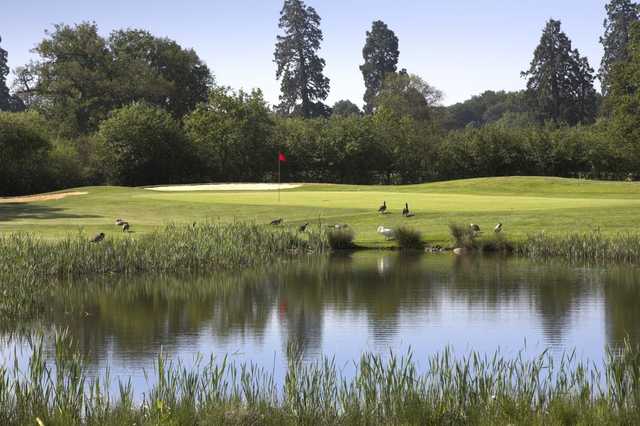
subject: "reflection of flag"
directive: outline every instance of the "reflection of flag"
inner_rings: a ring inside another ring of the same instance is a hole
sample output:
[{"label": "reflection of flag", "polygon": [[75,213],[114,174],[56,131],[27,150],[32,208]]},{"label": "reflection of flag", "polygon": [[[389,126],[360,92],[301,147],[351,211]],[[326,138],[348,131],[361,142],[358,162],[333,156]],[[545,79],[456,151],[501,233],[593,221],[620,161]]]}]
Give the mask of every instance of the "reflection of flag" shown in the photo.
[{"label": "reflection of flag", "polygon": [[278,157],[278,161],[281,162],[286,162],[286,158],[284,154],[281,152],[279,152]]}]

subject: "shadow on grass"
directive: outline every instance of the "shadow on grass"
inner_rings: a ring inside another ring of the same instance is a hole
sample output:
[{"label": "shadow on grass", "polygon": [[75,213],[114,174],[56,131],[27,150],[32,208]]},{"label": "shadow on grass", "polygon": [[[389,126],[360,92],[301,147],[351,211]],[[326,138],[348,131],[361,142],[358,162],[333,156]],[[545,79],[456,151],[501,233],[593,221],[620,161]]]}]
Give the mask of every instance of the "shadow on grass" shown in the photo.
[{"label": "shadow on grass", "polygon": [[92,218],[97,218],[102,217],[97,215],[86,215],[65,213],[63,208],[51,207],[30,203],[2,203],[0,206],[0,222],[8,222],[20,219],[69,219]]}]

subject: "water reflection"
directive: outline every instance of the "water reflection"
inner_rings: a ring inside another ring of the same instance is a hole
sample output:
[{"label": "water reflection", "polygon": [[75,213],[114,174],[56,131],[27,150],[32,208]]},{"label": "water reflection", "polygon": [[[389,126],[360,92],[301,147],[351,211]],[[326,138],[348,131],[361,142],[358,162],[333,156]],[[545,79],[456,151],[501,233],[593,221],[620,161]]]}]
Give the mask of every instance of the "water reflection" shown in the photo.
[{"label": "water reflection", "polygon": [[596,268],[572,267],[559,263],[540,264],[517,259],[414,255],[389,253],[361,253],[303,260],[269,270],[204,277],[162,277],[70,284],[53,303],[56,308],[50,324],[69,329],[90,361],[99,367],[109,364],[112,370],[134,366],[148,367],[162,347],[165,353],[183,358],[195,352],[224,353],[241,353],[244,358],[266,366],[284,361],[287,345],[294,341],[306,357],[314,358],[320,354],[335,355],[338,361],[353,361],[364,351],[383,351],[410,346],[420,355],[440,350],[448,344],[463,352],[469,349],[491,352],[498,347],[521,349],[525,339],[539,348],[576,348],[591,359],[601,358],[605,344],[619,345],[628,334],[634,341],[640,340],[640,287],[640,273],[637,268],[625,267]]}]

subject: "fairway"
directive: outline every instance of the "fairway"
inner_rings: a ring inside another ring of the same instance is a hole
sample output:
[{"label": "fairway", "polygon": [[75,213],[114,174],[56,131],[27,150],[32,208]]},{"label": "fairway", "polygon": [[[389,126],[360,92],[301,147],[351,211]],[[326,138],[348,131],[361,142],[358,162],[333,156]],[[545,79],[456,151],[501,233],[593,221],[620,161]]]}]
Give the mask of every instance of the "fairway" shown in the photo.
[{"label": "fairway", "polygon": [[[279,202],[277,191],[178,191],[162,192],[139,188],[107,187],[87,187],[68,190],[87,193],[59,199],[30,202],[0,202],[0,232],[29,231],[50,239],[81,231],[87,235],[104,231],[109,238],[124,236],[113,222],[118,216],[131,222],[134,237],[164,224],[203,221],[225,222],[248,221],[263,223],[282,217],[286,226],[297,226],[308,221],[312,225],[346,223],[355,229],[357,243],[373,247],[388,245],[375,231],[380,224],[389,227],[406,224],[422,231],[428,243],[449,243],[447,224],[452,223],[476,223],[489,232],[497,222],[503,222],[505,234],[514,240],[541,230],[553,234],[598,229],[607,234],[636,230],[640,211],[640,184],[623,182],[600,182],[554,178],[529,177],[475,179],[404,186],[367,186],[306,184],[294,189],[281,190]],[[401,212],[406,201],[416,217],[403,218]],[[390,214],[377,214],[377,208],[384,200],[388,203]]]}]

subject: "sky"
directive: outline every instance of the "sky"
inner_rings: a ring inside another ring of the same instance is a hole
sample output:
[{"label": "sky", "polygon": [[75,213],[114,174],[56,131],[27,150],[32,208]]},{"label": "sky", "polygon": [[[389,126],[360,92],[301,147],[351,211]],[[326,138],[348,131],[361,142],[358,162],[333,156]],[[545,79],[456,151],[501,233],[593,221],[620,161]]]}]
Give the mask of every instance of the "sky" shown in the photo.
[{"label": "sky", "polygon": [[[592,67],[598,69],[602,55],[599,38],[602,34],[606,0],[336,0],[306,0],[306,4],[314,7],[320,16],[324,38],[320,54],[326,61],[325,74],[330,78],[331,90],[326,102],[330,105],[341,99],[348,99],[361,106],[364,86],[359,68],[366,33],[374,20],[382,20],[399,36],[399,68],[405,68],[444,92],[444,105],[463,101],[486,90],[516,90],[524,88],[525,82],[519,74],[528,67],[546,21],[551,18],[562,20],[563,29],[582,54],[587,56]],[[245,90],[261,88],[270,104],[278,103],[280,84],[275,78],[274,49],[282,0],[152,0],[26,0],[16,1],[4,0],[0,10],[0,45],[9,53],[9,65],[12,69],[38,57],[31,50],[56,23],[74,24],[94,20],[105,37],[114,29],[139,28],[147,30],[157,36],[170,37],[184,47],[193,48],[214,73],[217,84]]]}]

